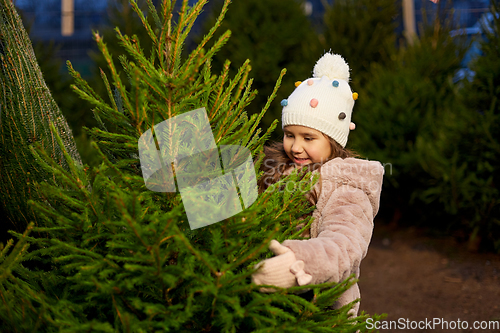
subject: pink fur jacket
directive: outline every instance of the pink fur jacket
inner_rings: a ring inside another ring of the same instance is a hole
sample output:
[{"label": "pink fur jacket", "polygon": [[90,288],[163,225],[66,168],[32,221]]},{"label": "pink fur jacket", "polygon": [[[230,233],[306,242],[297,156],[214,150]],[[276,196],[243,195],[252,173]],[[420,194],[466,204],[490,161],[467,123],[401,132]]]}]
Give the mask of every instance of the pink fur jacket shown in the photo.
[{"label": "pink fur jacket", "polygon": [[[317,199],[316,208],[313,213],[314,220],[310,230],[310,239],[302,240],[286,240],[281,245],[277,242],[271,243],[270,249],[275,253],[275,257],[265,260],[261,263],[264,267],[256,272],[253,277],[254,284],[270,284],[282,287],[288,287],[295,285],[317,284],[327,282],[341,282],[353,274],[359,278],[359,268],[361,261],[366,255],[372,235],[374,218],[378,211],[380,195],[384,170],[380,162],[351,158],[335,158],[321,166],[320,173],[321,177],[313,190]],[[338,308],[361,297],[356,283],[339,298],[334,307]],[[359,308],[359,301],[351,313],[356,316]],[[280,271],[281,266],[286,268]]]}]

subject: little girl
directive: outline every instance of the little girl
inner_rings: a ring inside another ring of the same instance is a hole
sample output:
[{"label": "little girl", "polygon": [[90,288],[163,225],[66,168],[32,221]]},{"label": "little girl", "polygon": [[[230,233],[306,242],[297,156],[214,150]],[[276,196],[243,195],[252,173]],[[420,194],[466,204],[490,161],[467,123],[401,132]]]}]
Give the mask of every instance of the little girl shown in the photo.
[{"label": "little girl", "polygon": [[[345,149],[349,132],[355,127],[351,120],[352,109],[358,93],[352,93],[349,84],[349,67],[340,55],[326,53],[315,65],[312,78],[296,83],[296,88],[288,98],[282,101],[282,125],[284,133],[283,143],[276,143],[265,149],[266,156],[263,162],[264,175],[259,181],[259,191],[263,191],[282,177],[290,174],[294,168],[306,168],[320,173],[320,179],[308,195],[309,202],[316,205],[313,215],[313,222],[309,231],[309,239],[301,240],[286,240],[281,244],[275,240],[271,241],[270,248],[276,256],[260,263],[257,270],[251,278],[256,285],[272,285],[284,288],[300,285],[316,284],[328,282],[341,282],[353,274],[358,278],[361,260],[365,257],[372,234],[374,217],[378,211],[380,194],[384,170],[380,162],[357,159],[349,150]],[[356,283],[338,299],[334,307],[339,308],[361,297]],[[351,311],[351,315],[357,315],[359,308],[359,301]],[[265,292],[272,292],[274,289],[261,288]]]}]

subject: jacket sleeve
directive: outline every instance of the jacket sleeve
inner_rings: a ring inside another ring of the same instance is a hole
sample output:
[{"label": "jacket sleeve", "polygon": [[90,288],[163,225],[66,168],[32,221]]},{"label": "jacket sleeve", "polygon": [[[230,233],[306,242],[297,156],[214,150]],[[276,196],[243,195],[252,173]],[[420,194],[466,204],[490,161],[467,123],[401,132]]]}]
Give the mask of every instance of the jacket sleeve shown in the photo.
[{"label": "jacket sleeve", "polygon": [[374,213],[373,208],[366,193],[361,189],[348,185],[339,185],[331,194],[321,214],[321,224],[319,228],[317,238],[305,240],[288,240],[282,243],[295,253],[297,260],[303,260],[305,264],[304,271],[313,277],[311,284],[315,284],[327,282],[339,282],[345,280],[351,273],[357,273],[361,260],[365,257],[372,234]]}]

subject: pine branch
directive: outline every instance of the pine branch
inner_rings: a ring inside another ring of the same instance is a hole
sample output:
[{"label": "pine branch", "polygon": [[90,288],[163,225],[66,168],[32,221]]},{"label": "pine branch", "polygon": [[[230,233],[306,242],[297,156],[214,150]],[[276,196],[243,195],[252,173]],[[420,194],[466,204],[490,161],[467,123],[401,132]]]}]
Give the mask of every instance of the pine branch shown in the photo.
[{"label": "pine branch", "polygon": [[[156,35],[150,25],[146,18],[144,16],[136,1],[137,0],[131,0],[130,2],[134,10],[139,16],[149,36],[153,42],[153,44],[158,44],[158,40]],[[150,0],[148,2],[149,8],[149,10],[154,12],[155,13],[157,12],[156,11]],[[158,24],[160,23],[159,18],[156,14],[155,16],[156,22]]]},{"label": "pine branch", "polygon": [[[258,116],[251,131],[253,133],[260,122],[265,113],[268,109],[269,108],[271,103],[274,99],[281,84],[282,79],[286,72],[286,69],[283,69],[281,72],[271,95],[269,96],[266,104],[259,115]],[[246,145],[247,141],[243,143]]]}]

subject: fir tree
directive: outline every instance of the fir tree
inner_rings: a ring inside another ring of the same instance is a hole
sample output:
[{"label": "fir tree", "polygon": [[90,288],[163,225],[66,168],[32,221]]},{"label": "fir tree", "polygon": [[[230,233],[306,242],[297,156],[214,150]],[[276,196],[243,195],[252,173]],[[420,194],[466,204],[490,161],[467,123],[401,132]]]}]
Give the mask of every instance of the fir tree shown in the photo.
[{"label": "fir tree", "polygon": [[[427,163],[432,159],[431,152],[437,156],[447,155],[451,146],[442,140],[445,135],[441,128],[454,120],[460,106],[457,99],[458,91],[453,79],[467,48],[467,44],[459,38],[454,39],[450,35],[453,22],[449,21],[444,25],[442,19],[438,17],[433,23],[423,27],[420,38],[414,45],[401,48],[388,64],[372,64],[366,84],[359,87],[359,112],[353,114],[353,121],[359,125],[364,124],[376,124],[376,126],[365,126],[359,131],[353,133],[351,141],[356,150],[371,159],[378,160],[387,165],[386,176],[382,196],[385,203],[384,209],[379,216],[387,214],[397,222],[404,213],[404,220],[413,224],[423,221],[432,221],[433,225],[441,225],[442,229],[448,226],[443,214],[443,206],[436,200],[427,200],[421,192],[432,186],[429,175],[437,171]],[[426,143],[427,147],[421,145],[417,147],[417,143]]]},{"label": "fir tree", "polygon": [[[128,0],[109,0],[107,4],[106,12],[107,14],[105,22],[101,25],[97,27],[101,36],[106,42],[109,52],[116,57],[127,53],[117,37],[115,28],[119,28],[122,33],[131,36],[135,35],[140,41],[146,57],[150,57],[149,53],[152,47],[152,41],[149,35],[143,28],[142,22],[135,13],[130,5]],[[106,64],[106,60],[98,49],[88,52],[93,62],[92,71],[92,76],[87,80],[93,89],[100,95],[106,95],[106,88],[101,77],[101,71],[105,72],[107,76],[111,76]],[[137,1],[139,7],[144,13],[148,13],[147,8],[147,4],[145,0]],[[124,84],[128,84],[124,73],[122,73],[122,78]],[[148,21],[152,23],[152,18],[147,16]],[[110,102],[106,96],[105,101]]]},{"label": "fir tree", "polygon": [[[177,19],[173,21],[174,3],[164,0],[159,11],[148,1],[154,27],[149,24],[135,1],[130,2],[153,42],[150,58],[145,56],[138,38],[124,35],[117,28],[117,34],[128,54],[119,57],[122,70],[118,69],[101,36],[95,32],[95,39],[106,60],[110,75],[102,74],[110,102],[106,102],[68,65],[76,81],[75,92],[94,105],[94,113],[101,127],[89,130],[103,162],[92,172],[81,173],[78,164],[64,148],[64,144],[55,127],[51,126],[69,169],[65,170],[37,143],[31,150],[40,166],[55,174],[55,179],[37,182],[44,199],[29,201],[44,222],[33,230],[48,237],[15,234],[19,239],[17,247],[4,249],[0,257],[0,294],[4,302],[0,302],[1,331],[93,331],[254,332],[348,332],[365,331],[366,315],[349,319],[347,313],[352,304],[338,310],[329,307],[351,282],[313,286],[314,297],[310,302],[296,294],[303,286],[264,295],[249,279],[257,262],[270,255],[267,246],[271,239],[297,238],[303,230],[297,230],[298,218],[311,210],[303,194],[312,186],[299,186],[297,191],[282,191],[283,181],[260,195],[250,207],[223,221],[195,230],[189,228],[183,201],[179,193],[161,193],[148,190],[144,183],[138,151],[139,137],[158,124],[203,106],[206,110],[216,145],[239,145],[248,149],[254,157],[257,171],[262,157],[262,147],[277,123],[264,133],[258,129],[259,123],[275,95],[284,72],[280,75],[274,91],[260,113],[248,118],[245,109],[255,96],[249,77],[249,63],[245,62],[234,77],[230,79],[228,61],[220,75],[212,74],[211,59],[231,34],[226,31],[210,48],[205,49],[208,41],[220,25],[228,6],[227,1],[214,27],[186,58],[182,58],[182,49],[190,29],[206,2],[200,1],[190,8],[187,0],[183,1]],[[30,260],[46,264],[30,270],[25,268]],[[303,175],[293,174],[287,179],[298,182]],[[37,250],[27,252],[27,244],[37,244]],[[107,130],[105,122],[116,124],[113,132]],[[124,70],[128,83],[122,81],[120,74]],[[180,139],[180,134],[170,139]],[[176,169],[178,180],[181,173]]]},{"label": "fir tree", "polygon": [[468,249],[476,251],[481,248],[500,252],[500,242],[497,235],[500,231],[500,193],[497,185],[499,181],[500,131],[499,119],[500,115],[500,104],[498,100],[500,93],[500,65],[498,61],[500,54],[500,5],[493,0],[489,15],[485,15],[482,28],[485,38],[480,41],[482,55],[471,62],[470,69],[475,73],[471,81],[466,79],[460,84],[454,108],[449,111],[447,116],[437,123],[433,129],[433,134],[430,140],[420,140],[419,149],[426,162],[425,167],[429,174],[429,187],[421,192],[421,197],[428,201],[439,201],[448,215],[447,221],[453,222],[453,229],[460,229],[465,235],[461,237],[468,242]]},{"label": "fir tree", "polygon": [[29,150],[29,145],[37,142],[50,151],[49,155],[59,164],[65,168],[69,167],[63,157],[62,152],[49,128],[49,122],[55,123],[57,131],[60,135],[68,152],[77,163],[81,163],[71,131],[45,83],[34,53],[32,45],[20,18],[10,0],[2,0],[0,15],[0,138],[0,204],[6,216],[2,217],[2,240],[6,230],[13,227],[19,231],[24,230],[30,221],[38,221],[37,217],[26,203],[30,199],[37,199],[37,193],[33,186],[34,182],[54,177],[52,172],[43,170],[32,161],[32,156]]},{"label": "fir tree", "polygon": [[324,48],[343,55],[348,62],[352,72],[352,80],[355,86],[360,86],[370,79],[369,73],[371,64],[388,65],[396,52],[396,32],[398,12],[395,0],[357,0],[353,1],[335,0],[332,5],[326,6],[322,25],[322,40]]}]

